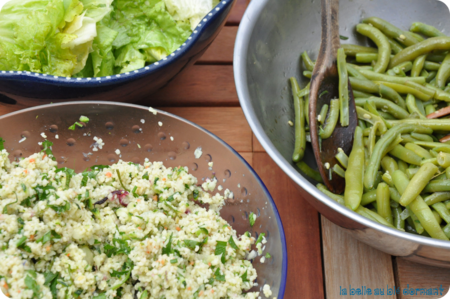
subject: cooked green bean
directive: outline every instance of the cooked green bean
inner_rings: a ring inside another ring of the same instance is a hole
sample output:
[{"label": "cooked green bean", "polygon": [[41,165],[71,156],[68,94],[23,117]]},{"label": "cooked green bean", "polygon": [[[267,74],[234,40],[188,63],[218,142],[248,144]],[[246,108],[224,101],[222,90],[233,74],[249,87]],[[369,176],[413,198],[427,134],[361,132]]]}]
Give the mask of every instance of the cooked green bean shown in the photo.
[{"label": "cooked green bean", "polygon": [[330,137],[332,134],[336,126],[339,116],[339,107],[340,109],[339,99],[334,99],[330,101],[330,109],[329,114],[326,120],[326,122],[322,129],[319,131],[319,135],[322,139],[326,139]]},{"label": "cooked green bean", "polygon": [[422,71],[425,63],[426,55],[421,55],[414,60],[413,65],[411,71],[411,77],[418,77]]},{"label": "cooked green bean", "polygon": [[414,96],[412,94],[408,94],[406,98],[406,105],[408,110],[411,114],[415,113],[422,119],[426,119],[425,115],[421,113],[421,112],[416,105],[416,101]]},{"label": "cooked green bean", "polygon": [[433,208],[446,223],[450,223],[450,214],[444,203],[440,202],[438,202],[431,205]]},{"label": "cooked green bean", "polygon": [[388,156],[385,156],[381,161],[381,166],[385,171],[390,173],[391,174],[396,170],[398,170],[398,165],[395,159],[392,158]]},{"label": "cooked green bean", "polygon": [[433,142],[434,141],[432,137],[429,135],[416,133],[414,132],[410,134],[412,135],[411,136],[415,139],[421,141],[429,142]]},{"label": "cooked green bean", "polygon": [[450,93],[447,92],[440,89],[436,87],[431,84],[425,84],[425,85],[427,88],[435,90],[436,93],[434,97],[435,99],[443,101],[450,102]]},{"label": "cooked green bean", "polygon": [[329,106],[326,104],[324,104],[321,109],[320,113],[318,117],[318,121],[323,125],[325,122],[327,115]]},{"label": "cooked green bean", "polygon": [[393,181],[391,175],[387,172],[382,175],[382,180],[386,183],[391,187],[393,186]]},{"label": "cooked green bean", "polygon": [[422,34],[428,37],[432,37],[445,36],[443,33],[436,28],[430,25],[425,24],[420,22],[414,22],[411,26],[410,31]]},{"label": "cooked green bean", "polygon": [[361,98],[355,99],[355,104],[360,107],[365,105],[363,104],[370,100],[373,102],[378,109],[381,109],[389,113],[393,116],[398,119],[402,119],[407,118],[409,117],[409,113],[404,109],[403,109],[394,103],[391,102],[391,101],[380,98],[375,97],[371,97],[369,98]]},{"label": "cooked green bean", "polygon": [[359,206],[356,210],[356,212],[362,216],[371,220],[387,226],[392,228],[396,228],[394,226],[385,220],[385,219],[375,212],[362,206]]},{"label": "cooked green bean", "polygon": [[344,168],[348,168],[348,157],[343,150],[339,148],[338,151],[338,152],[335,157],[338,161]]},{"label": "cooked green bean", "polygon": [[348,126],[350,118],[349,117],[349,101],[348,78],[348,74],[346,64],[346,58],[343,47],[337,50],[337,64],[339,80],[339,94],[340,114],[339,112],[340,118],[340,123],[342,127]]},{"label": "cooked green bean", "polygon": [[362,197],[360,205],[365,206],[371,203],[376,202],[377,192],[377,190],[375,189],[364,193]]},{"label": "cooked green bean", "polygon": [[296,165],[301,171],[304,174],[308,177],[318,182],[322,183],[323,181],[321,176],[319,172],[313,169],[303,161],[299,161],[301,162],[297,162]]},{"label": "cooked green bean", "polygon": [[450,50],[450,37],[433,37],[420,42],[410,46],[404,49],[398,53],[391,59],[390,63],[389,68],[391,68],[405,61],[411,61],[418,57],[418,56],[430,53],[431,51],[440,50]]},{"label": "cooked green bean", "polygon": [[414,124],[428,128],[434,131],[450,131],[450,119],[405,119],[401,120],[388,120],[388,123],[395,127],[401,124]]},{"label": "cooked green bean", "polygon": [[302,60],[307,70],[312,72],[313,71],[315,66],[315,62],[312,61],[308,55],[306,51],[304,51],[301,55]]},{"label": "cooked green bean", "polygon": [[351,91],[353,92],[354,99],[363,98],[368,98],[374,96],[368,93],[363,92],[355,90]]},{"label": "cooked green bean", "polygon": [[412,68],[412,63],[410,61],[406,61],[406,62],[400,64],[395,67],[395,68],[393,69],[398,68],[405,72],[409,72]]},{"label": "cooked green bean", "polygon": [[316,185],[316,186],[320,191],[328,196],[337,202],[342,205],[345,205],[344,201],[344,197],[342,195],[338,195],[331,192],[327,189],[327,187],[320,183]]},{"label": "cooked green bean", "polygon": [[346,172],[339,164],[335,164],[332,169],[334,172],[343,178],[345,178],[345,172]]},{"label": "cooked green bean", "polygon": [[303,71],[303,76],[307,78],[311,79],[312,75],[312,72],[310,71]]},{"label": "cooked green bean", "polygon": [[304,107],[305,115],[305,119],[308,126],[309,126],[309,94],[305,95]]},{"label": "cooked green bean", "polygon": [[405,101],[395,90],[390,87],[386,86],[383,84],[379,84],[379,94],[383,97],[388,99],[392,101],[396,104],[403,109],[406,109],[406,105]]},{"label": "cooked green bean", "polygon": [[354,56],[358,53],[378,53],[378,50],[374,48],[357,45],[349,44],[343,44],[342,43],[341,48],[343,48],[346,55],[349,56]]},{"label": "cooked green bean", "polygon": [[296,79],[292,76],[290,79],[293,97],[294,99],[295,123],[295,143],[294,150],[292,158],[294,162],[298,162],[303,159],[306,147],[306,142],[305,119],[305,114],[304,107],[303,98],[298,96],[300,89]]},{"label": "cooked green bean", "polygon": [[446,168],[450,167],[450,153],[440,152],[436,158],[438,163],[441,167]]},{"label": "cooked green bean", "polygon": [[436,158],[432,158],[430,159],[426,159],[422,160],[420,165],[422,166],[423,165],[427,163],[431,163],[437,166],[438,166],[437,160]]},{"label": "cooked green bean", "polygon": [[401,51],[404,47],[399,43],[396,41],[388,37],[388,41],[390,45],[392,54],[394,54],[394,55]]},{"label": "cooked green bean", "polygon": [[350,81],[352,88],[352,89],[368,93],[378,93],[379,89],[379,88],[376,84],[369,80],[364,78],[364,79],[353,77],[349,77]]},{"label": "cooked green bean", "polygon": [[404,85],[414,88],[424,94],[425,94],[431,99],[435,96],[436,92],[436,90],[429,88],[426,87],[422,85],[411,81],[408,81],[404,83],[406,84]]},{"label": "cooked green bean", "polygon": [[445,201],[450,199],[450,192],[435,192],[425,197],[424,200],[427,205],[431,205],[436,203]]},{"label": "cooked green bean", "polygon": [[393,224],[396,228],[400,230],[404,230],[405,228],[405,221],[401,219],[401,218],[400,214],[402,213],[402,209],[399,207],[397,207],[392,209],[393,219]]},{"label": "cooked green bean", "polygon": [[439,89],[444,89],[447,81],[450,76],[450,53],[446,55],[445,58],[439,68],[436,77],[437,87],[441,88]]},{"label": "cooked green bean", "polygon": [[369,38],[377,45],[378,49],[378,58],[376,63],[374,67],[374,72],[381,73],[385,72],[389,63],[391,51],[390,45],[385,35],[381,31],[374,27],[366,24],[358,24],[356,27],[357,32]]},{"label": "cooked green bean", "polygon": [[413,143],[417,141],[420,141],[414,138],[409,134],[404,134],[400,137],[403,139],[402,142],[404,144],[409,143]]},{"label": "cooked green bean", "polygon": [[393,39],[398,41],[406,46],[411,46],[421,41],[418,38],[410,32],[401,30],[390,23],[380,18],[375,17],[371,17],[364,20],[363,19],[363,23],[370,24],[382,31],[386,36]]},{"label": "cooked green bean", "polygon": [[[426,94],[419,90],[410,86],[406,85],[406,82],[401,84],[397,83],[380,81],[374,81],[374,83],[378,84],[382,84],[386,86],[390,87],[396,91],[397,92],[403,94],[411,94],[423,101],[427,101],[433,98],[428,94]],[[419,77],[417,78],[421,78],[423,77]]]},{"label": "cooked green bean", "polygon": [[372,61],[376,61],[378,58],[378,53],[357,53],[355,57],[356,61],[356,62],[361,63],[371,63]]},{"label": "cooked green bean", "polygon": [[433,180],[428,183],[424,190],[424,193],[443,192],[447,192],[450,191],[450,180]]},{"label": "cooked green bean", "polygon": [[414,175],[418,172],[419,168],[408,168],[405,173],[406,173],[407,177],[411,180]]},{"label": "cooked green bean", "polygon": [[437,223],[439,223],[439,225],[442,221],[442,219],[438,212],[434,211],[432,211],[436,219]]},{"label": "cooked green bean", "polygon": [[[437,222],[431,210],[428,206],[424,201],[420,195],[419,195],[410,203],[408,207],[414,214],[418,219],[423,227],[428,233],[432,237],[438,239],[444,240],[448,240],[448,237],[446,236]],[[409,181],[405,174],[399,170],[398,170],[393,173],[393,178],[396,188],[400,194],[403,194],[409,185]]]},{"label": "cooked green bean", "polygon": [[426,82],[425,78],[421,77],[403,77],[391,76],[374,72],[374,71],[367,70],[359,68],[358,71],[368,79],[375,81],[382,81],[392,83],[403,84],[407,81],[411,81],[415,82],[419,84],[423,84]]},{"label": "cooked green bean", "polygon": [[413,176],[407,187],[403,192],[400,200],[400,204],[406,207],[420,194],[427,184],[431,179],[438,171],[438,167],[430,163],[427,163],[420,167],[419,171]]},{"label": "cooked green bean", "polygon": [[405,148],[410,150],[417,154],[419,156],[425,159],[430,159],[434,157],[429,153],[429,151],[414,143],[406,143],[405,146]]},{"label": "cooked green bean", "polygon": [[416,165],[420,166],[422,159],[422,157],[421,157],[412,151],[403,147],[404,146],[398,145],[395,148],[389,152],[390,155],[395,157],[410,164]]},{"label": "cooked green bean", "polygon": [[444,60],[446,54],[441,54],[433,53],[429,53],[431,54],[427,54],[427,58],[426,60],[428,61],[440,63]]},{"label": "cooked green bean", "polygon": [[405,172],[408,168],[408,166],[406,162],[400,160],[398,161],[397,162],[398,166],[399,170],[400,170],[405,173]]},{"label": "cooked green bean", "polygon": [[344,197],[345,205],[351,209],[356,210],[360,204],[362,198],[363,192],[363,184],[361,180],[363,176],[364,168],[364,149],[362,129],[356,126],[353,143],[353,147],[349,157],[347,170],[345,173],[345,180],[347,183],[345,187]]},{"label": "cooked green bean", "polygon": [[393,221],[392,214],[390,204],[390,194],[389,187],[388,185],[384,183],[380,183],[377,188],[377,194],[376,198],[377,208],[377,213],[382,217],[388,222],[393,225]]},{"label": "cooked green bean", "polygon": [[438,63],[427,61],[425,61],[424,65],[424,69],[428,71],[438,71],[441,65]]},{"label": "cooked green bean", "polygon": [[380,122],[380,133],[382,134],[387,131],[387,128],[385,124],[379,116],[372,113],[358,106],[356,106],[356,110],[358,118],[365,121],[370,123],[374,125],[375,123]]}]

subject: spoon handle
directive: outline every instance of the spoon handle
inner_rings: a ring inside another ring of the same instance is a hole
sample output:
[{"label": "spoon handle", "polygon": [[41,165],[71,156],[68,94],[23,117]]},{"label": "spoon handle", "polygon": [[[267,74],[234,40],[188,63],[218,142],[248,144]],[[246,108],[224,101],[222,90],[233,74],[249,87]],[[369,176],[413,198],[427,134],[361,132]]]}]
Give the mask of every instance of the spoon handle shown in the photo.
[{"label": "spoon handle", "polygon": [[322,66],[323,70],[317,70],[322,71],[336,64],[337,52],[340,46],[339,29],[339,0],[321,0],[322,11],[322,28],[321,45],[318,57],[318,61],[323,61],[323,64],[316,64]]}]

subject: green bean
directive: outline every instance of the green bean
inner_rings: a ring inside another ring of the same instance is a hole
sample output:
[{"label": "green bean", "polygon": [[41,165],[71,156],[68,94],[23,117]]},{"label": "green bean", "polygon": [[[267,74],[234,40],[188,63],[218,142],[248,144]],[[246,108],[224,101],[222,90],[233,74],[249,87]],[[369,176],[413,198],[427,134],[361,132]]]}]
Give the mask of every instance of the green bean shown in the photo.
[{"label": "green bean", "polygon": [[372,61],[376,61],[378,58],[378,53],[357,53],[355,59],[356,57],[356,62],[361,63],[371,63]]},{"label": "green bean", "polygon": [[414,143],[406,143],[405,146],[405,148],[410,150],[417,154],[419,156],[425,159],[430,159],[434,157],[425,149]]},{"label": "green bean", "polygon": [[382,180],[386,183],[391,187],[393,186],[393,181],[391,175],[387,172],[382,175]]},{"label": "green bean", "polygon": [[407,177],[410,179],[412,179],[417,172],[418,172],[419,168],[408,168],[405,173],[406,173]]},{"label": "green bean", "polygon": [[447,209],[449,209],[450,211],[450,200],[447,200],[443,203],[446,205]]},{"label": "green bean", "polygon": [[388,41],[390,45],[391,49],[391,51],[394,55],[403,50],[403,46],[401,44],[394,40],[388,37]]},{"label": "green bean", "polygon": [[338,195],[331,192],[327,189],[327,187],[320,183],[315,186],[323,193],[340,204],[343,205],[345,205],[344,201],[344,197],[342,195]]},{"label": "green bean", "polygon": [[409,143],[413,143],[417,141],[420,141],[414,138],[409,134],[404,134],[400,137],[402,138],[402,142],[400,142],[404,144]]},{"label": "green bean", "polygon": [[312,72],[310,71],[303,71],[303,76],[307,78],[311,79],[312,75]]},{"label": "green bean", "polygon": [[427,163],[420,167],[419,171],[413,176],[407,187],[402,194],[400,201],[400,204],[406,207],[419,195],[434,175],[438,172],[438,168],[434,165],[430,163]]},{"label": "green bean", "polygon": [[362,106],[369,100],[373,102],[378,109],[382,109],[389,113],[393,116],[398,119],[402,119],[410,117],[409,116],[408,112],[390,101],[380,98],[375,97],[372,97],[368,98],[360,98],[355,100],[355,104],[358,106]]},{"label": "green bean", "polygon": [[372,95],[368,93],[363,92],[355,90],[353,90],[353,95],[355,99],[362,98],[367,98],[372,97]]},{"label": "green bean", "polygon": [[350,77],[350,84],[351,82],[352,89],[368,93],[378,93],[379,89],[379,88],[376,84],[371,81],[367,79],[363,79],[354,77]]},{"label": "green bean", "polygon": [[368,23],[372,25],[380,30],[388,37],[398,41],[406,46],[411,46],[421,41],[418,38],[410,32],[401,30],[390,23],[382,19],[375,17],[371,17],[364,20],[363,19],[363,23]]},{"label": "green bean", "polygon": [[447,192],[450,191],[450,180],[434,180],[430,182],[429,182],[425,188],[423,193],[443,192]]},{"label": "green bean", "polygon": [[406,61],[406,62],[400,64],[395,67],[395,68],[393,69],[398,68],[403,71],[405,72],[409,72],[412,68],[412,63],[410,61]]},{"label": "green bean", "polygon": [[369,140],[368,147],[369,156],[371,155],[375,146],[376,142],[376,137],[377,131],[378,131],[381,124],[381,123],[382,122],[379,121],[375,122],[371,129],[368,140]]},{"label": "green bean", "polygon": [[363,176],[364,166],[364,149],[362,129],[356,126],[353,143],[353,147],[349,157],[347,170],[345,174],[345,178],[346,184],[345,188],[344,197],[345,205],[351,209],[356,210],[360,204],[362,198],[363,192],[363,184],[361,180]]},{"label": "green bean", "polygon": [[346,59],[343,48],[339,48],[337,51],[337,64],[339,80],[339,87],[340,119],[340,123],[342,127],[349,126],[349,101],[348,78],[348,74],[346,64]]},{"label": "green bean", "polygon": [[[410,217],[407,219],[408,223],[414,227],[416,232],[421,235],[424,234],[424,229],[417,216],[415,215],[414,214],[409,207],[405,208],[409,211]],[[434,215],[431,210],[431,215],[432,213],[434,218]]]},{"label": "green bean", "polygon": [[393,219],[393,224],[397,229],[402,230],[403,230],[404,232],[405,224],[404,220],[401,219],[400,214],[402,213],[402,209],[399,207],[397,207],[392,209]]},{"label": "green bean", "polygon": [[391,125],[387,123],[387,122],[384,118],[378,111],[375,104],[374,103],[371,99],[368,99],[364,104],[364,109],[365,109],[374,115],[378,116],[385,125],[386,128],[391,128]]},{"label": "green bean", "polygon": [[357,115],[359,119],[363,120],[370,123],[374,125],[376,122],[380,122],[380,133],[382,134],[387,131],[387,128],[385,124],[379,116],[372,113],[358,106],[356,106]]},{"label": "green bean", "polygon": [[348,166],[348,157],[342,149],[338,148],[338,152],[335,157],[341,165],[345,168],[349,167]]},{"label": "green bean", "polygon": [[432,130],[415,124],[400,124],[402,125],[397,125],[386,132],[380,139],[376,144],[373,152],[370,158],[364,177],[364,184],[369,190],[373,187],[375,179],[376,173],[380,166],[380,162],[385,153],[385,150],[390,146],[393,141],[397,139],[399,134],[409,133],[413,131],[420,133],[427,133],[431,134]]},{"label": "green bean", "polygon": [[[424,93],[418,89],[406,85],[406,82],[401,84],[397,83],[388,82],[380,81],[374,81],[374,83],[378,84],[382,84],[386,86],[390,87],[396,91],[397,92],[403,94],[411,94],[423,101],[427,101],[433,98],[428,94]],[[419,77],[417,78],[421,78],[423,77]]]},{"label": "green bean", "polygon": [[448,153],[440,152],[436,158],[439,165],[440,166],[444,168],[446,168],[450,167],[450,154]]},{"label": "green bean", "polygon": [[432,193],[432,194],[425,197],[424,200],[426,204],[431,205],[436,203],[445,201],[450,199],[450,192],[434,192],[436,193]]},{"label": "green bean", "polygon": [[395,157],[408,163],[411,164],[420,166],[421,160],[422,162],[422,157],[421,157],[412,151],[403,147],[404,146],[398,145],[394,148],[394,149],[389,152],[390,155]]},{"label": "green bean", "polygon": [[305,96],[309,95],[310,91],[310,82],[304,87],[306,88],[301,89],[299,93],[298,94],[299,97],[307,97]]},{"label": "green bean", "polygon": [[415,139],[421,141],[429,142],[433,142],[433,138],[429,135],[416,133],[412,132],[414,133],[411,133],[411,136]]},{"label": "green bean", "polygon": [[426,55],[421,55],[414,60],[413,65],[411,71],[411,77],[418,77],[422,71],[423,67],[425,63]]},{"label": "green bean", "polygon": [[435,216],[437,222],[439,225],[442,221],[442,219],[439,214],[440,213],[435,212],[437,211],[432,211],[434,216]]},{"label": "green bean", "polygon": [[438,70],[436,77],[437,87],[441,88],[439,89],[444,89],[446,85],[446,82],[450,76],[450,53],[446,55],[443,61]]},{"label": "green bean", "polygon": [[420,84],[414,82],[408,81],[404,83],[406,86],[411,87],[419,91],[424,94],[425,94],[431,99],[435,96],[436,92],[436,90],[434,89],[428,88]]},{"label": "green bean", "polygon": [[432,89],[436,91],[436,93],[434,97],[435,99],[443,101],[450,102],[450,93],[447,92],[440,89],[436,87],[431,84],[425,84],[426,87]]},{"label": "green bean", "polygon": [[349,56],[354,56],[358,53],[378,53],[378,50],[375,48],[362,46],[358,45],[348,44],[343,44],[342,43],[341,48],[343,48],[346,55]]},{"label": "green bean", "polygon": [[313,169],[303,161],[301,161],[296,163],[296,166],[300,169],[303,174],[312,179],[318,182],[322,183],[323,181],[321,176],[319,172]]},{"label": "green bean", "polygon": [[309,126],[309,94],[305,95],[304,107],[305,115],[305,119],[308,126]]},{"label": "green bean", "polygon": [[362,206],[359,206],[356,211],[359,214],[369,219],[374,221],[392,228],[396,228],[394,226],[385,219],[375,212]]},{"label": "green bean", "polygon": [[[410,203],[408,207],[412,212],[418,219],[420,223],[430,236],[437,239],[448,240],[447,236],[443,232],[441,228],[437,222],[431,210],[428,206],[424,201],[420,195],[419,195]],[[403,194],[407,188],[410,182],[404,173],[398,170],[393,173],[393,178],[396,188],[400,194]]]},{"label": "green bean", "polygon": [[389,87],[382,84],[379,84],[379,94],[383,97],[389,99],[399,106],[400,107],[405,110],[406,108],[406,104],[404,99],[393,89]]},{"label": "green bean", "polygon": [[411,81],[415,82],[419,84],[423,84],[426,82],[425,78],[421,77],[403,77],[391,76],[378,73],[368,70],[362,69],[358,69],[358,71],[368,79],[370,80],[377,81],[382,81],[392,83],[403,84],[407,81]]},{"label": "green bean", "polygon": [[443,33],[436,28],[430,25],[425,24],[420,22],[414,22],[411,26],[410,31],[422,34],[428,37],[432,37],[445,36]]},{"label": "green bean", "polygon": [[360,126],[363,130],[367,128],[366,123],[365,125],[365,121],[358,119],[358,126]]},{"label": "green bean", "polygon": [[433,62],[427,61],[425,61],[424,65],[424,69],[428,71],[438,71],[441,65],[441,64]]},{"label": "green bean", "polygon": [[332,134],[336,126],[339,116],[339,107],[340,109],[339,99],[334,99],[330,101],[330,109],[329,114],[326,120],[326,122],[322,129],[320,130],[319,135],[322,139],[326,139],[329,138]]},{"label": "green bean", "polygon": [[391,114],[383,111],[378,111],[379,114],[383,119],[388,120],[388,119],[390,120],[394,120],[398,119]]},{"label": "green bean", "polygon": [[296,79],[292,76],[290,79],[293,97],[294,99],[295,123],[295,143],[294,150],[292,158],[294,162],[298,162],[303,159],[306,147],[306,142],[305,119],[305,114],[304,107],[303,98],[298,96],[300,89]]},{"label": "green bean", "polygon": [[438,154],[439,153],[434,150],[431,150],[429,151],[430,153],[433,157],[437,157]]},{"label": "green bean", "polygon": [[388,222],[391,224],[393,224],[392,214],[390,204],[390,194],[389,187],[388,185],[384,183],[380,183],[377,188],[377,194],[376,198],[377,208],[377,213],[382,217]]},{"label": "green bean", "polygon": [[450,37],[433,37],[420,42],[416,44],[410,46],[404,49],[398,53],[391,59],[390,63],[389,68],[391,68],[405,61],[411,61],[421,55],[427,54],[432,51],[439,50],[450,50]]},{"label": "green bean", "polygon": [[428,128],[434,131],[450,131],[450,119],[404,119],[402,120],[388,120],[388,121],[392,126],[396,126],[400,124],[414,124]]},{"label": "green bean", "polygon": [[377,190],[375,189],[373,189],[363,194],[361,201],[361,205],[364,206],[365,206],[376,201],[377,194]]},{"label": "green bean", "polygon": [[450,214],[444,203],[440,202],[438,202],[431,205],[433,208],[446,223],[450,223]]},{"label": "green bean", "polygon": [[318,121],[322,124],[324,124],[327,116],[329,106],[326,104],[324,104],[321,109],[320,113],[318,117]]},{"label": "green bean", "polygon": [[426,115],[428,115],[434,113],[436,110],[434,106],[435,105],[429,104],[431,105],[426,105],[425,107]]},{"label": "green bean", "polygon": [[414,97],[412,94],[408,94],[406,98],[406,105],[408,110],[411,114],[415,113],[422,119],[426,119],[425,115],[423,115],[416,105],[416,102]]},{"label": "green bean", "polygon": [[348,63],[345,65],[347,66],[347,70],[349,75],[356,78],[363,79],[367,80],[355,67]]},{"label": "green bean", "polygon": [[422,160],[420,165],[422,166],[423,165],[427,163],[431,163],[435,165],[435,166],[439,166],[437,162],[437,159],[435,158],[429,158],[431,159],[426,159]]},{"label": "green bean", "polygon": [[335,173],[339,175],[340,177],[345,178],[345,172],[346,172],[339,164],[335,164],[332,169]]},{"label": "green bean", "polygon": [[312,61],[308,55],[306,51],[304,51],[301,55],[302,60],[307,70],[312,72],[313,71],[315,66],[315,62]]},{"label": "green bean", "polygon": [[436,142],[428,142],[418,141],[414,143],[417,144],[421,146],[429,148],[433,148],[437,151],[442,151],[450,153],[450,145],[444,143]]},{"label": "green bean", "polygon": [[396,170],[398,170],[398,165],[395,159],[392,158],[388,156],[386,156],[381,159],[381,166],[385,171],[390,173],[391,174]]},{"label": "green bean", "polygon": [[[436,71],[433,71],[429,72],[427,76],[424,78],[426,78],[426,82],[428,83],[435,79],[435,78],[437,74],[437,72]],[[424,71],[426,71],[425,69]]]},{"label": "green bean", "polygon": [[397,162],[398,166],[399,170],[400,170],[405,173],[406,169],[408,169],[408,166],[406,162],[400,160],[398,161]]}]

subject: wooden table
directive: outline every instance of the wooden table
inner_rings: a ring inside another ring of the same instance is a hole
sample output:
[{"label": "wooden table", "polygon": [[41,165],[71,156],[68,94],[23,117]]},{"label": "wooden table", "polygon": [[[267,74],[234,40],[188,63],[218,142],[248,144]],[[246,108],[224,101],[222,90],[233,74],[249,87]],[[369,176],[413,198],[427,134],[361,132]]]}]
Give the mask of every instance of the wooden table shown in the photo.
[{"label": "wooden table", "polygon": [[[353,239],[336,226],[323,217],[306,202],[290,180],[265,152],[252,133],[240,107],[235,88],[232,67],[233,48],[238,26],[249,0],[238,0],[226,26],[198,63],[182,74],[164,89],[152,96],[161,100],[162,109],[178,115],[194,122],[213,132],[237,150],[253,167],[265,183],[272,195],[280,212],[286,234],[288,251],[288,278],[285,298],[330,298],[438,298],[442,296],[410,295],[387,295],[387,288],[436,288],[442,285],[446,293],[450,285],[450,270],[435,268],[412,263],[400,258],[390,256]],[[377,296],[371,295],[350,296],[350,287],[355,288],[369,287],[374,294],[376,287],[385,291],[384,295]],[[0,115],[26,108],[19,105],[0,104]],[[342,288],[346,288],[349,295],[339,295]]]}]

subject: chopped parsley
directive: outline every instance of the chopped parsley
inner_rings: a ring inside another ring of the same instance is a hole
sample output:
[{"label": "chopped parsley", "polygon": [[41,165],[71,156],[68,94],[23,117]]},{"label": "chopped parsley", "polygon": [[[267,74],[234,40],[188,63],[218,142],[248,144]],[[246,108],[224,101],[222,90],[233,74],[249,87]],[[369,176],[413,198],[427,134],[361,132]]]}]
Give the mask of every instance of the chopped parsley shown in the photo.
[{"label": "chopped parsley", "polygon": [[148,171],[146,172],[145,173],[142,177],[142,179],[144,179],[149,180],[149,176]]},{"label": "chopped parsley", "polygon": [[0,151],[4,149],[4,144],[5,140],[4,139],[0,137]]},{"label": "chopped parsley", "polygon": [[52,230],[46,233],[40,238],[36,240],[37,243],[42,242],[40,243],[44,244],[53,240],[60,239],[62,237],[53,230]]},{"label": "chopped parsley", "polygon": [[215,272],[214,274],[214,278],[218,281],[220,281],[224,282],[225,280],[225,274],[221,274],[220,272],[220,268],[218,267]]},{"label": "chopped parsley", "polygon": [[25,285],[28,287],[26,288],[33,291],[32,299],[33,298],[40,298],[40,287],[32,276],[27,275],[27,276],[25,279]]},{"label": "chopped parsley", "polygon": [[238,250],[239,250],[239,248],[236,244],[232,236],[230,236],[230,238],[228,242],[233,249]]},{"label": "chopped parsley", "polygon": [[83,127],[83,125],[78,122],[76,122],[67,129],[71,130],[75,130],[76,128],[76,126],[81,127]]},{"label": "chopped parsley", "polygon": [[241,277],[242,281],[245,282],[249,282],[248,278],[247,277],[247,269],[245,272]]},{"label": "chopped parsley", "polygon": [[66,205],[61,206],[51,205],[46,205],[51,208],[58,214],[60,214],[70,210],[71,206],[71,205],[67,200],[65,204]]},{"label": "chopped parsley", "polygon": [[221,262],[224,263],[226,262],[226,252],[227,242],[223,241],[217,241],[217,244],[215,250],[215,255],[222,255],[221,258]]},{"label": "chopped parsley", "polygon": [[201,236],[199,235],[204,234],[209,235],[209,233],[207,229],[203,227],[200,227],[195,233],[196,236]]},{"label": "chopped parsley", "polygon": [[255,225],[256,217],[256,216],[252,211],[249,216],[249,222],[251,227],[253,227],[254,223]]},{"label": "chopped parsley", "polygon": [[169,254],[173,253],[172,246],[172,241],[173,233],[172,233],[169,238],[169,240],[167,244],[162,250],[162,254],[171,255]]},{"label": "chopped parsley", "polygon": [[339,35],[340,39],[343,40],[347,40],[350,38],[342,35]]},{"label": "chopped parsley", "polygon": [[60,168],[55,171],[55,173],[61,172],[65,173],[66,177],[65,186],[66,190],[69,189],[70,182],[73,176],[77,175],[76,174],[74,170],[66,167],[62,168]]},{"label": "chopped parsley", "polygon": [[50,158],[55,161],[57,159],[54,156],[52,151],[51,148],[53,146],[53,142],[46,140],[42,142],[43,149],[42,151],[46,153],[48,157],[52,157]]},{"label": "chopped parsley", "polygon": [[326,94],[328,94],[328,91],[326,90],[324,91],[321,93],[320,92],[319,98]]},{"label": "chopped parsley", "polygon": [[261,233],[258,237],[257,241],[256,241],[255,245],[261,242],[262,242],[263,239],[265,235],[265,233]]},{"label": "chopped parsley", "polygon": [[266,253],[265,257],[268,259],[272,258],[271,257],[270,253]]}]

